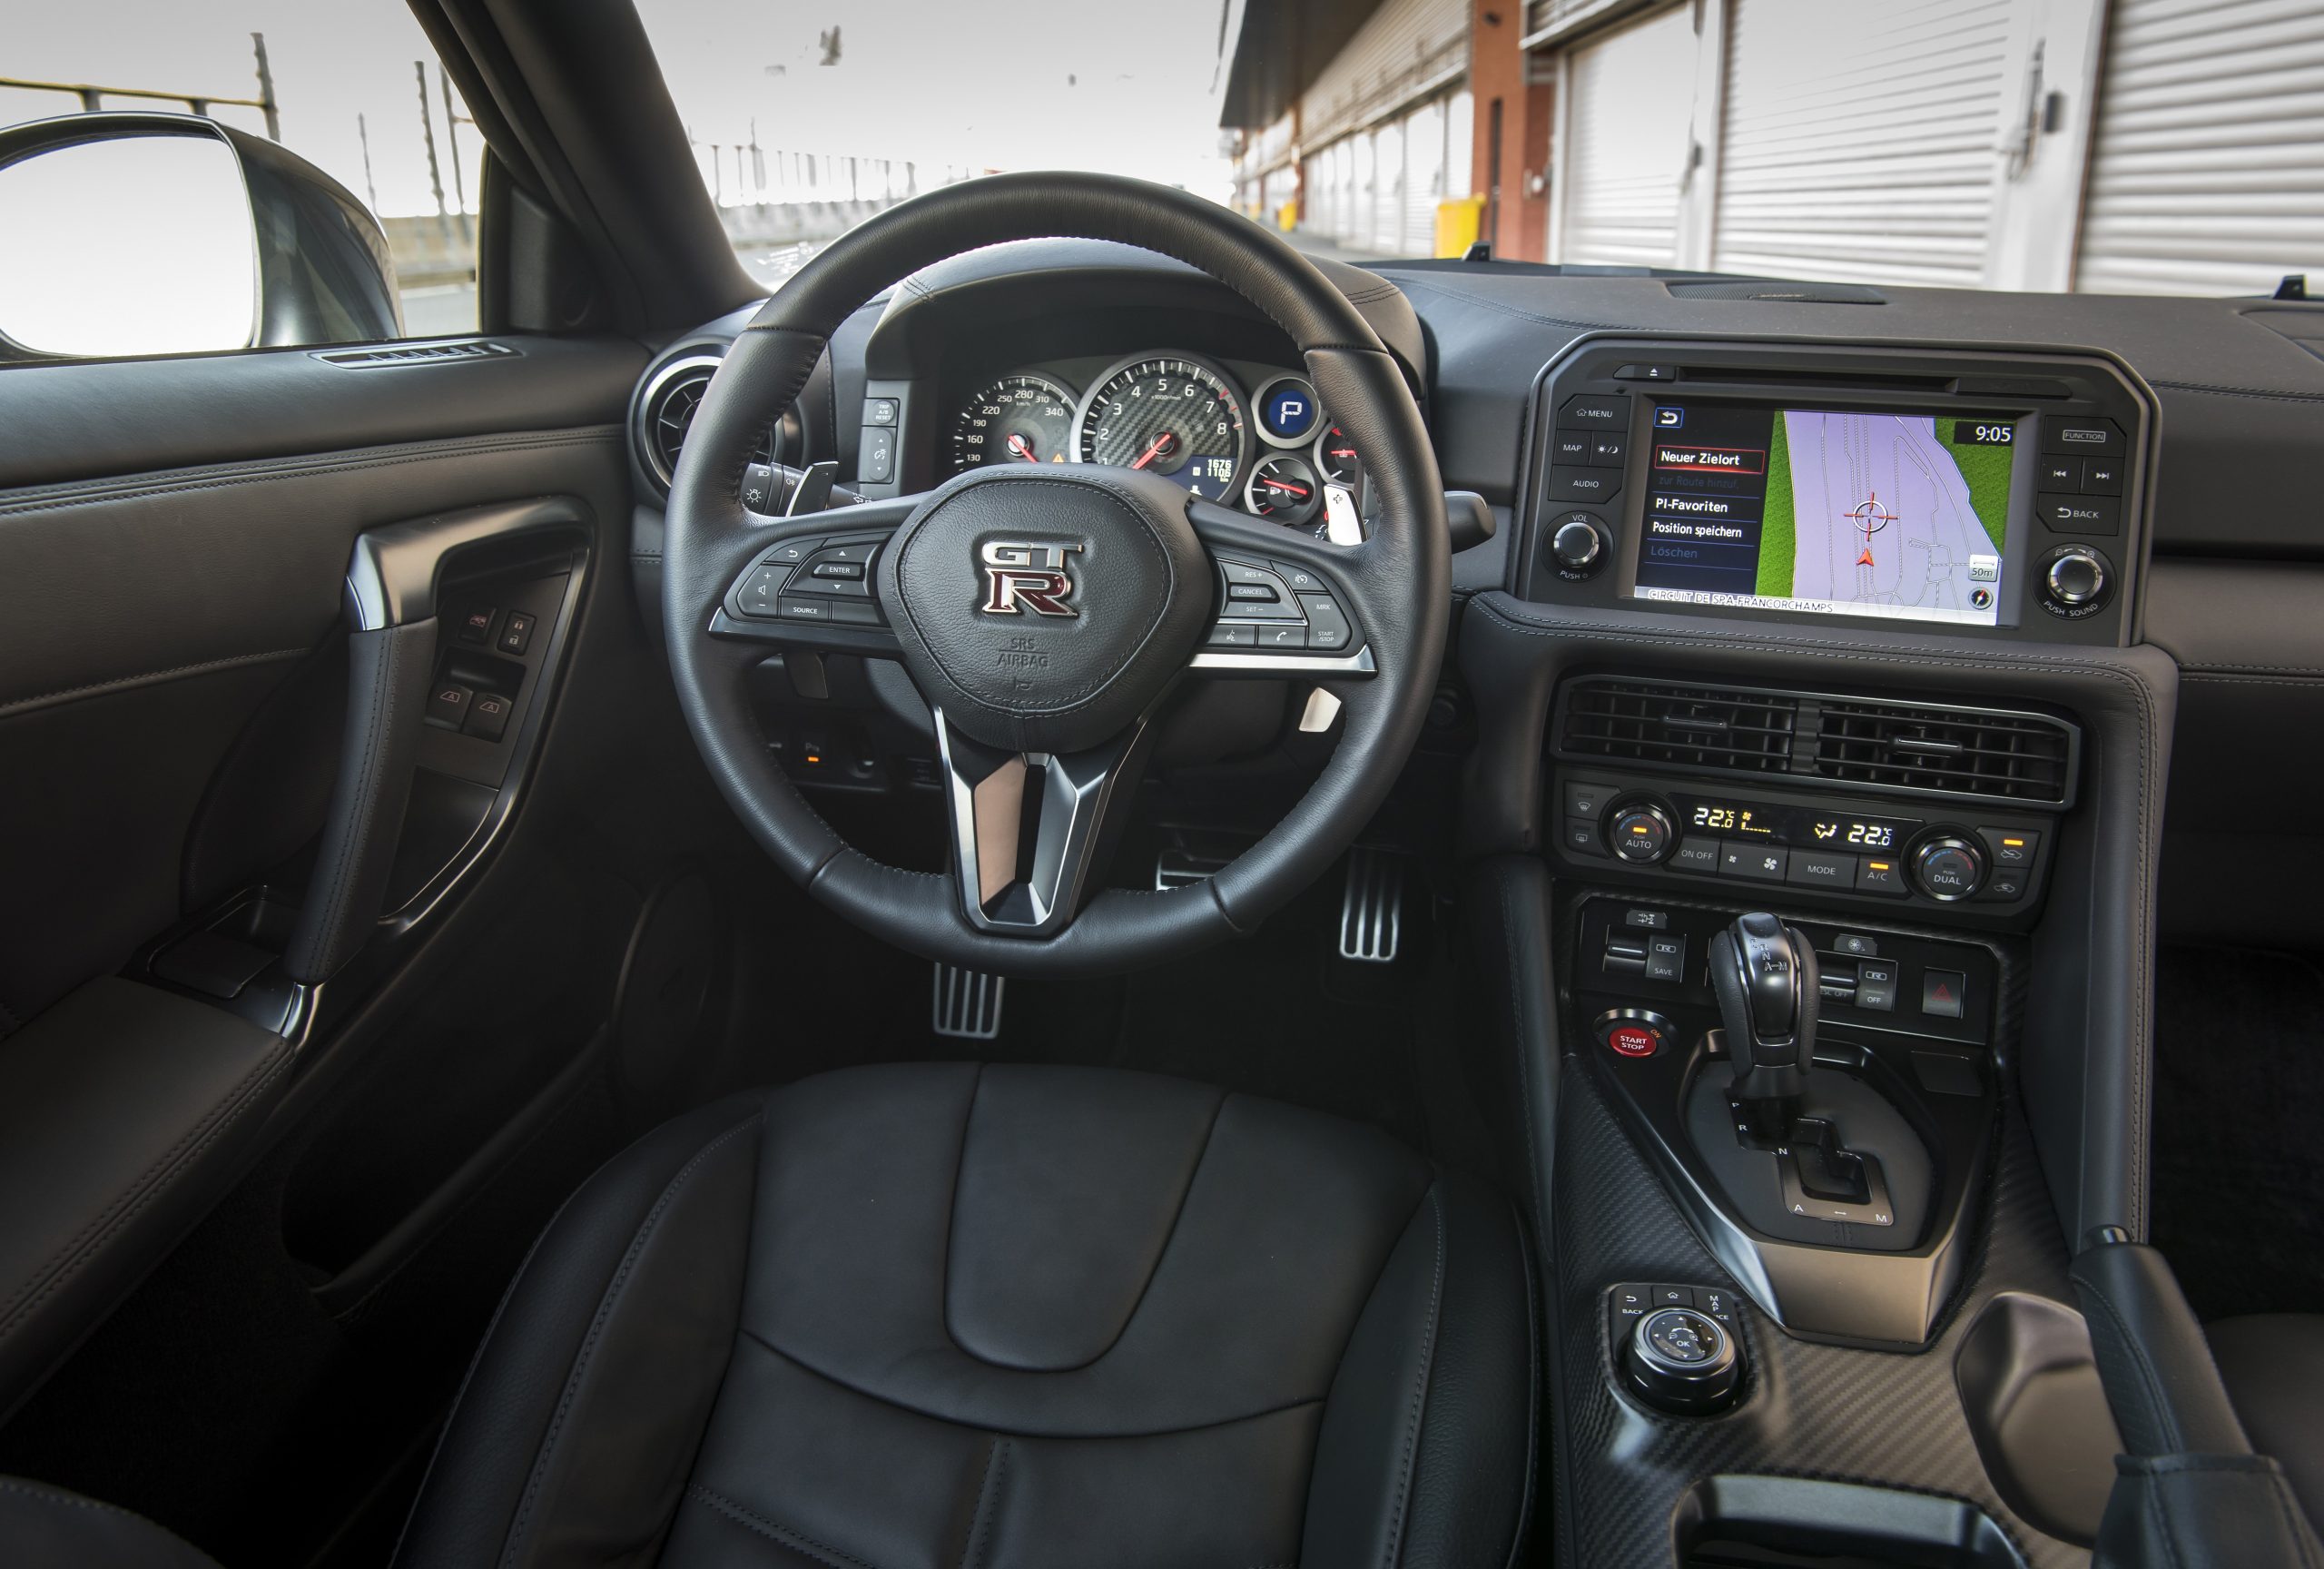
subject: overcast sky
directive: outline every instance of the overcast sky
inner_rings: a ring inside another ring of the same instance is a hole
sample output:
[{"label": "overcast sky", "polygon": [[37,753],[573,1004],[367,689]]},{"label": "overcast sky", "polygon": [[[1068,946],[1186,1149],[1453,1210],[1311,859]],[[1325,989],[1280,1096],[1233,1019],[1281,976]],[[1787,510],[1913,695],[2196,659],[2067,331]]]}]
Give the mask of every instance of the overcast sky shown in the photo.
[{"label": "overcast sky", "polygon": [[[1135,174],[1225,197],[1229,171],[1218,150],[1221,17],[1238,26],[1242,0],[1184,0],[1165,8],[1122,0],[1020,0],[973,5],[956,0],[639,0],[678,111],[697,142],[730,145],[756,138],[763,150],[915,161],[929,168],[1091,168]],[[0,0],[0,72],[18,77],[256,97],[250,33],[265,34],[286,142],[388,214],[434,212],[413,61],[426,60],[446,200],[455,186],[432,52],[401,0]],[[76,108],[71,97],[0,89],[0,124]],[[475,207],[477,138],[461,126],[464,189]],[[219,108],[218,117],[258,131],[257,112]],[[370,167],[367,180],[358,115],[368,124]],[[823,35],[839,30],[833,63]]]}]

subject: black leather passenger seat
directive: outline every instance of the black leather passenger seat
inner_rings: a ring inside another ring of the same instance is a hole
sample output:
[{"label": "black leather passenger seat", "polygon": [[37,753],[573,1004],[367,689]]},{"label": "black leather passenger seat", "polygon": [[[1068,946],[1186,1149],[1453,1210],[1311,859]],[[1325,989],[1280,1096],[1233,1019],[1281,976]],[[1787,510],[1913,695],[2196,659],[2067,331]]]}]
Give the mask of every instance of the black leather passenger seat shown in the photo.
[{"label": "black leather passenger seat", "polygon": [[2205,1328],[2212,1357],[2253,1449],[2278,1461],[2314,1527],[2324,1534],[2324,1314],[2256,1314],[2217,1321]]},{"label": "black leather passenger seat", "polygon": [[[1365,1127],[1167,1078],[1109,1071],[943,1064],[853,1069],[715,1103],[665,1126],[608,1163],[568,1202],[517,1275],[463,1389],[396,1559],[406,1569],[586,1564],[872,1566],[879,1569],[1397,1564],[1503,1569],[1521,1538],[1530,1501],[1536,1384],[1524,1244],[1508,1199]],[[199,1564],[198,1558],[116,1558],[127,1566]]]}]

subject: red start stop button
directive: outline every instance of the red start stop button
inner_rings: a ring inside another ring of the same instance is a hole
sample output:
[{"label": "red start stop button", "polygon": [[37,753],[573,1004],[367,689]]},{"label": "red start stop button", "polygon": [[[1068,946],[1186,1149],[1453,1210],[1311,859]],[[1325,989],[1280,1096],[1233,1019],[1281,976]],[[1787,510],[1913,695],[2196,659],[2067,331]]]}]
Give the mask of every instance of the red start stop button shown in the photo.
[{"label": "red start stop button", "polygon": [[1624,1023],[1614,1026],[1606,1035],[1607,1044],[1618,1054],[1631,1058],[1650,1058],[1664,1044],[1661,1033],[1651,1026],[1639,1023]]}]

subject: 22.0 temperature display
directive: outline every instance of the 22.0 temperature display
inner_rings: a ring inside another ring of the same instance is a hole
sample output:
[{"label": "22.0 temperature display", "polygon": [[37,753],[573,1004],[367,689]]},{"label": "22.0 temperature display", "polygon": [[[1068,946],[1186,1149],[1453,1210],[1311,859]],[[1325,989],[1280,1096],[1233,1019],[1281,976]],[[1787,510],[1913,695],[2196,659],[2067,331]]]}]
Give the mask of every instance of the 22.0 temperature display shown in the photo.
[{"label": "22.0 temperature display", "polygon": [[1895,851],[1905,844],[1923,824],[1915,820],[1885,819],[1817,811],[1809,807],[1683,795],[1675,798],[1689,830],[1700,834],[1762,838],[1771,842],[1812,848]]}]

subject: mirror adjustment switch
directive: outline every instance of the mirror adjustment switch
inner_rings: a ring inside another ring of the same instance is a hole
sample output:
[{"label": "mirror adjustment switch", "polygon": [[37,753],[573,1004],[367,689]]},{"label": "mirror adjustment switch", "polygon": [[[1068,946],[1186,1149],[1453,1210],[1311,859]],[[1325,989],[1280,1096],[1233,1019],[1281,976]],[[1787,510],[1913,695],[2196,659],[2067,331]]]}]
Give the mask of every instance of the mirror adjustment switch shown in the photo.
[{"label": "mirror adjustment switch", "polygon": [[492,607],[471,607],[461,616],[458,630],[458,636],[461,642],[478,646],[488,645],[491,640],[491,630],[496,613]]}]

